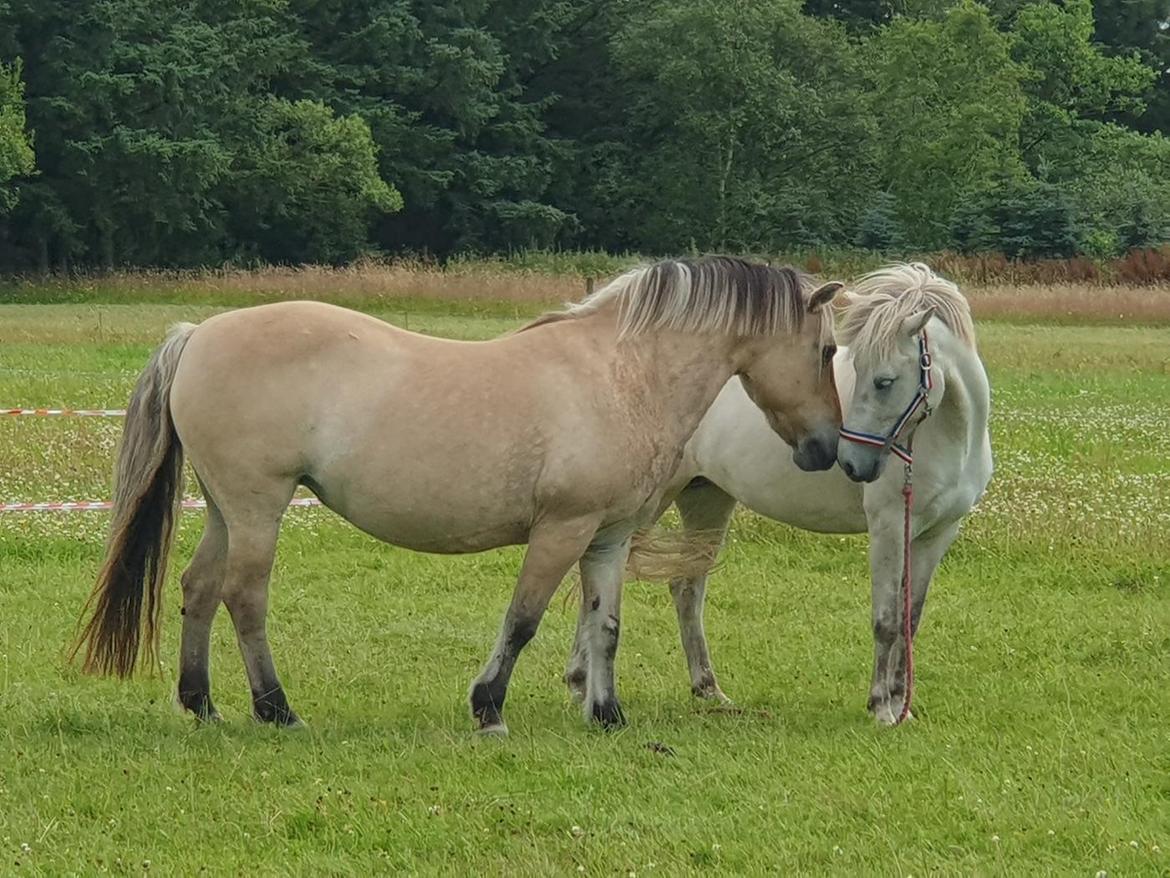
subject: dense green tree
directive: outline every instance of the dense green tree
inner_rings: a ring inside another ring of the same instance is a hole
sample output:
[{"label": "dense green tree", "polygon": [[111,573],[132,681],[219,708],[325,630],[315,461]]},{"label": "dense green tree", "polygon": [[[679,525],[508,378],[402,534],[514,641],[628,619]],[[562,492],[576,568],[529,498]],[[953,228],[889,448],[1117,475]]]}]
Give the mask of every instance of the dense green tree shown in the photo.
[{"label": "dense green tree", "polygon": [[552,245],[572,220],[544,197],[550,184],[553,143],[544,133],[543,103],[526,100],[523,80],[553,52],[558,31],[569,18],[567,3],[526,0],[492,3],[483,0],[437,3],[394,0],[295,0],[294,8],[301,10],[304,34],[324,72],[320,95],[346,112],[361,114],[369,123],[380,152],[381,175],[400,186],[406,207],[401,215],[382,222],[378,240],[388,248],[451,249]]},{"label": "dense green tree", "polygon": [[233,158],[223,201],[236,252],[268,261],[338,262],[355,257],[364,250],[370,210],[393,212],[402,208],[401,195],[379,177],[375,148],[365,121],[356,116],[336,117],[331,109],[315,101],[289,101],[271,97],[260,109],[255,127],[246,140],[232,145]]},{"label": "dense green tree", "polygon": [[887,192],[879,192],[873,197],[871,205],[862,215],[855,243],[859,248],[881,252],[894,252],[902,248],[905,242],[903,232],[898,218],[897,203],[893,195]]},{"label": "dense green tree", "polygon": [[1011,258],[1066,258],[1077,252],[1079,243],[1075,211],[1069,195],[1055,186],[1030,180],[1006,179],[983,191],[972,193],[957,207],[952,219],[953,240],[958,249],[965,252],[986,251],[1000,252]]},{"label": "dense green tree", "polygon": [[[238,255],[227,235],[223,194],[247,186],[256,164],[236,159],[280,149],[280,132],[273,122],[273,93],[297,90],[308,55],[283,0],[187,0],[90,0],[51,9],[11,4],[8,23],[17,45],[41,60],[29,72],[29,121],[37,136],[39,174],[20,189],[23,196],[9,228],[16,247],[37,263],[130,264],[176,265],[218,261]],[[355,178],[336,190],[360,201],[342,216],[397,203],[369,187],[366,167],[349,168]],[[264,230],[256,229],[249,244],[238,244],[241,252],[261,250],[268,259],[306,259],[294,249],[259,248],[257,239]],[[300,185],[305,163],[285,162],[291,176],[277,180],[268,165],[269,185],[293,190]],[[367,147],[350,150],[350,157],[372,152],[366,128],[349,126],[347,136],[366,136]],[[366,240],[363,227],[345,252],[360,252]],[[232,213],[243,216],[237,199]],[[263,215],[262,206],[248,215]]]},{"label": "dense green tree", "polygon": [[1097,127],[1119,113],[1141,111],[1142,97],[1155,78],[1155,72],[1144,65],[1134,52],[1127,56],[1108,56],[1093,41],[1092,0],[1067,0],[1059,5],[1052,2],[1032,3],[1021,8],[1015,17],[1013,57],[1025,69],[1024,84],[1028,99],[1022,131],[1021,153],[1032,168],[1040,168],[1049,149],[1082,149]]},{"label": "dense green tree", "polygon": [[1018,153],[1019,130],[1026,111],[1021,68],[1011,59],[1011,38],[997,30],[985,8],[966,1],[950,11],[942,21],[898,19],[875,36],[867,46],[874,77],[871,101],[877,124],[880,183],[897,198],[909,243],[926,249],[948,244],[950,220],[965,194],[986,189],[995,180],[1022,177],[1025,172]]},{"label": "dense green tree", "polygon": [[1160,134],[1148,135],[1111,124],[1098,126],[1089,137],[1084,138],[1082,148],[1051,155],[1052,173],[1060,172],[1064,179],[1063,187],[1070,192],[1078,208],[1079,224],[1082,230],[1082,250],[1100,256],[1112,256],[1130,247],[1147,245],[1166,240],[1170,229],[1170,141]]},{"label": "dense green tree", "polygon": [[626,155],[627,185],[617,192],[611,213],[636,234],[636,245],[655,251],[701,248],[761,250],[847,239],[869,188],[869,121],[862,108],[852,49],[841,27],[802,15],[795,0],[764,0],[733,6],[714,0],[671,0],[644,8],[614,37],[613,56],[631,98],[625,108],[624,128],[632,148]]},{"label": "dense green tree", "polygon": [[33,154],[27,131],[19,64],[10,68],[0,65],[0,212],[10,208],[15,201],[15,192],[7,184],[12,178],[29,173],[33,168]]},{"label": "dense green tree", "polygon": [[1170,19],[1170,0],[1095,0],[1093,5],[1094,37],[1109,54],[1129,56],[1136,52],[1146,66],[1156,73],[1155,85],[1146,95],[1146,105],[1141,112],[1130,111],[1118,114],[1118,120],[1135,124],[1140,130],[1170,132],[1170,29],[1166,26]]},{"label": "dense green tree", "polygon": [[0,269],[216,264],[225,261],[345,261],[368,251],[448,253],[565,246],[667,253],[691,250],[773,251],[810,246],[860,246],[890,253],[953,246],[1027,256],[1081,251],[1104,256],[1170,236],[1170,142],[1158,132],[1170,128],[1168,0],[878,0],[595,0],[42,0],[0,0]]}]

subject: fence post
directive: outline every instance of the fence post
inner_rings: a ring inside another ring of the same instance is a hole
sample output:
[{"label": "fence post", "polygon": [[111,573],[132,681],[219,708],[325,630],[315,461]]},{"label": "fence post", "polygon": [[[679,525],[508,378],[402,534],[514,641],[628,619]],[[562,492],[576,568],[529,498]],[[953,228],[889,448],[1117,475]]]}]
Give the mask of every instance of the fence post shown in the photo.
[{"label": "fence post", "polygon": [[586,297],[590,296],[594,293],[595,279],[591,276],[587,276],[585,279],[585,291]]}]

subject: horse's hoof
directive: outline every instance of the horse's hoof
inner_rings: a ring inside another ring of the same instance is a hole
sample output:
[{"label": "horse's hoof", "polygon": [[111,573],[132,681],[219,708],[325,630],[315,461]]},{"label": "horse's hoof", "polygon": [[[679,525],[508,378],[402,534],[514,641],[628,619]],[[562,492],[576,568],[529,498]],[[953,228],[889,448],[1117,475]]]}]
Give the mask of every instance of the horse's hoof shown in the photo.
[{"label": "horse's hoof", "polygon": [[253,718],[258,722],[288,728],[300,728],[304,725],[291,707],[281,686],[277,685],[266,691],[262,692],[253,691]]},{"label": "horse's hoof", "polygon": [[593,720],[601,727],[607,730],[616,729],[626,725],[627,720],[617,699],[613,698],[602,702],[595,702],[592,706],[591,712]]},{"label": "horse's hoof", "polygon": [[254,708],[253,718],[256,723],[287,729],[300,729],[307,728],[306,724],[291,709],[273,710],[268,709],[262,705]]},{"label": "horse's hoof", "polygon": [[715,706],[734,706],[733,701],[725,695],[717,684],[713,683],[709,685],[697,686],[692,686],[692,692],[694,696],[704,701],[713,702]]},{"label": "horse's hoof", "polygon": [[481,724],[476,730],[477,736],[490,737],[507,737],[509,733],[506,724],[501,720],[499,721]]},{"label": "horse's hoof", "polygon": [[184,714],[188,713],[193,716],[199,726],[222,723],[222,717],[210,700],[210,696],[198,695],[184,699],[181,694],[177,693],[173,705],[178,712]]},{"label": "horse's hoof", "polygon": [[[880,727],[892,727],[898,725],[903,705],[890,702],[884,702],[870,708],[876,722]],[[908,721],[914,718],[912,712],[908,712],[905,721]]]},{"label": "horse's hoof", "polygon": [[300,719],[296,714],[292,713],[279,717],[268,717],[253,713],[253,718],[254,722],[260,725],[265,725],[284,730],[303,730],[308,728],[307,724]]}]

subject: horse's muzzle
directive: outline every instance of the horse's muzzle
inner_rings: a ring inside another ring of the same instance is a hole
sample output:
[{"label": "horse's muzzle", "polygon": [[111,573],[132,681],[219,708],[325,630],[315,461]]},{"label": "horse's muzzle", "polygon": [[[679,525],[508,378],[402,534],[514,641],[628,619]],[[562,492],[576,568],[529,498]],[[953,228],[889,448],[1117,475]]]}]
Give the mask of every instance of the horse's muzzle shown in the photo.
[{"label": "horse's muzzle", "polygon": [[831,437],[815,433],[807,436],[798,443],[793,453],[793,461],[802,471],[823,471],[831,468],[837,460],[838,442],[835,434]]},{"label": "horse's muzzle", "polygon": [[838,462],[848,478],[856,482],[868,483],[876,480],[882,474],[884,456],[867,448],[850,445],[838,449]]}]

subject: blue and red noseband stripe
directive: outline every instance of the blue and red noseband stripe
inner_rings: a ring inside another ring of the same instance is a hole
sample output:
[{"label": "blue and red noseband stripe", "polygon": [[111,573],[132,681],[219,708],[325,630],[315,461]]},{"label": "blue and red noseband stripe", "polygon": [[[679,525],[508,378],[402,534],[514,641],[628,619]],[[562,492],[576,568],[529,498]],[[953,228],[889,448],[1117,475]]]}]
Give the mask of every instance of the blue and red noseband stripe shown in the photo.
[{"label": "blue and red noseband stripe", "polygon": [[848,429],[843,426],[839,431],[840,437],[848,441],[890,451],[907,464],[912,464],[912,455],[909,448],[897,443],[897,438],[906,427],[914,414],[928,402],[929,392],[933,387],[933,379],[931,370],[932,360],[929,349],[927,333],[924,328],[919,338],[920,358],[919,364],[920,370],[918,391],[914,399],[901,415],[889,434],[882,436]]}]

